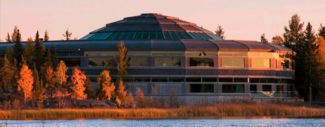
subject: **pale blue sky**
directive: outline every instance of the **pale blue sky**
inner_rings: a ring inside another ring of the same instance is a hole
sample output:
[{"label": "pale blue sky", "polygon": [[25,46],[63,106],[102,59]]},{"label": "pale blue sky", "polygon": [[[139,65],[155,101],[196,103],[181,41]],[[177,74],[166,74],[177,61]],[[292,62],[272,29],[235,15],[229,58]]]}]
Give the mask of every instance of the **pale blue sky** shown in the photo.
[{"label": "pale blue sky", "polygon": [[3,41],[8,31],[11,34],[15,25],[17,25],[21,32],[24,41],[29,37],[35,37],[36,30],[39,30],[42,38],[44,36],[44,32],[47,28],[51,40],[60,40],[67,27],[73,33],[72,36],[80,38],[92,31],[114,21],[120,20],[125,17],[139,15],[142,13],[159,13],[170,16],[178,17],[183,20],[191,22],[203,27],[214,32],[218,24],[224,27],[226,39],[245,40],[260,40],[261,33],[265,33],[268,40],[271,41],[271,38],[276,35],[282,35],[284,31],[284,26],[287,25],[292,15],[296,13],[300,15],[302,21],[306,23],[311,22],[316,33],[321,23],[325,24],[325,0],[234,0],[224,0],[222,1],[212,0],[125,0],[1,0],[0,11],[1,22],[0,27],[0,37]]}]

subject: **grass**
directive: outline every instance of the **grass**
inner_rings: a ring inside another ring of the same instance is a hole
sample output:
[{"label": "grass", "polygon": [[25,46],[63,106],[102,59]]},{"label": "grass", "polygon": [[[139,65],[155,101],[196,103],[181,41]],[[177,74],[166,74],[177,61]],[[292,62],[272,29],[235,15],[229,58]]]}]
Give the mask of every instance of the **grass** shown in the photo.
[{"label": "grass", "polygon": [[53,109],[31,110],[0,110],[0,119],[67,119],[90,118],[128,118],[151,117],[175,117],[198,116],[266,116],[307,116],[311,117],[316,116],[325,116],[325,109],[320,108],[316,108],[296,107],[284,105],[272,104],[217,104],[219,105],[211,106],[185,107],[181,108],[157,109],[153,108],[131,109]]}]

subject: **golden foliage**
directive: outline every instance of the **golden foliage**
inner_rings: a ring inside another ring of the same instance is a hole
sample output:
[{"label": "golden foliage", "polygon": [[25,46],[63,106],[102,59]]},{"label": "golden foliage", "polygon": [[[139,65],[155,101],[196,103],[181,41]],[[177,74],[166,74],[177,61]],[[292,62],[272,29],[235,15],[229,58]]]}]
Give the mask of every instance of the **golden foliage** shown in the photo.
[{"label": "golden foliage", "polygon": [[79,100],[83,100],[87,98],[87,94],[84,93],[84,92],[86,88],[84,87],[86,76],[82,71],[75,67],[73,70],[71,79],[74,86],[71,88],[74,92],[71,97],[73,99]]},{"label": "golden foliage", "polygon": [[124,86],[123,81],[120,80],[119,83],[117,93],[118,98],[122,101],[125,101],[126,99],[127,91],[125,91],[125,84]]},{"label": "golden foliage", "polygon": [[272,39],[272,43],[275,44],[279,45],[283,45],[283,38],[280,36],[274,36]]},{"label": "golden foliage", "polygon": [[127,75],[127,71],[126,70],[129,65],[128,66],[129,59],[127,55],[127,49],[124,44],[124,42],[120,42],[117,46],[118,47],[118,51],[120,55],[117,59],[115,55],[114,58],[114,59],[117,64],[118,75],[119,75],[121,79],[119,80],[121,80]]},{"label": "golden foliage", "polygon": [[46,87],[54,87],[55,81],[53,69],[50,65],[48,68],[47,66],[47,68],[45,76],[47,80],[46,85]]},{"label": "golden foliage", "polygon": [[131,92],[129,92],[126,98],[126,100],[129,104],[133,104],[134,103],[134,99]]},{"label": "golden foliage", "polygon": [[137,86],[136,91],[136,102],[139,107],[145,107],[146,105],[146,101],[143,93],[141,89],[142,88],[138,88]]},{"label": "golden foliage", "polygon": [[119,108],[121,104],[121,100],[117,97],[116,96],[116,101]]},{"label": "golden foliage", "polygon": [[110,100],[112,96],[114,93],[115,88],[114,83],[111,82],[111,78],[109,74],[109,71],[105,70],[102,72],[101,73],[97,81],[98,81],[98,85],[99,84],[103,87],[102,90],[104,93],[105,98],[106,100]]},{"label": "golden foliage", "polygon": [[57,71],[55,73],[56,82],[60,84],[61,85],[67,81],[68,75],[67,77],[66,73],[68,69],[65,64],[64,61],[61,60],[57,68]]},{"label": "golden foliage", "polygon": [[30,99],[32,95],[32,91],[33,87],[34,79],[32,71],[29,68],[28,70],[28,66],[24,64],[21,69],[20,73],[20,77],[17,83],[18,83],[18,91],[22,91],[24,93],[25,103],[27,102],[25,101]]}]

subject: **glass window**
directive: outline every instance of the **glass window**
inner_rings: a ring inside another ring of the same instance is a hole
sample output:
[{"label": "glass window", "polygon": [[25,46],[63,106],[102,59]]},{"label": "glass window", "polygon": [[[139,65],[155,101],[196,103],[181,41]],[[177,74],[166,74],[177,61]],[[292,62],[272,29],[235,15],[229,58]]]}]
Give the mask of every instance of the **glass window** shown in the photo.
[{"label": "glass window", "polygon": [[202,82],[217,82],[217,79],[219,78],[202,78]]},{"label": "glass window", "polygon": [[179,77],[170,77],[169,80],[169,82],[184,82],[185,80],[185,78]]},{"label": "glass window", "polygon": [[192,39],[192,37],[185,32],[181,32],[184,36],[186,39]]},{"label": "glass window", "polygon": [[170,36],[169,32],[163,32],[163,33],[165,37],[165,39],[172,39],[171,34]]},{"label": "glass window", "polygon": [[145,57],[131,57],[130,60],[129,64],[131,65],[129,66],[147,66],[147,58]]},{"label": "glass window", "polygon": [[212,84],[190,84],[190,92],[193,93],[213,93],[214,91],[214,85]]},{"label": "glass window", "polygon": [[199,39],[196,35],[191,32],[187,33],[194,39]]},{"label": "glass window", "polygon": [[178,39],[179,39],[175,33],[176,32],[169,32],[172,37],[172,39],[175,39],[173,40]]},{"label": "glass window", "polygon": [[150,34],[150,38],[148,39],[156,39],[157,37],[156,36],[156,32],[155,31],[151,31]]},{"label": "glass window", "polygon": [[103,37],[100,38],[103,39],[107,39],[107,37],[109,37],[112,33],[113,32],[108,32],[110,33],[106,33]]},{"label": "glass window", "polygon": [[249,81],[250,79],[250,83],[259,83],[259,79],[257,78],[250,78]]},{"label": "glass window", "polygon": [[263,91],[272,91],[272,85],[263,85],[262,88]]},{"label": "glass window", "polygon": [[106,39],[113,39],[118,33],[119,32],[114,32]]},{"label": "glass window", "polygon": [[69,52],[57,52],[57,56],[69,56]]},{"label": "glass window", "polygon": [[225,93],[244,93],[245,89],[245,85],[241,84],[223,84],[222,87],[222,92]]},{"label": "glass window", "polygon": [[234,52],[234,56],[247,56],[247,52]]},{"label": "glass window", "polygon": [[149,32],[143,32],[142,38],[140,39],[149,39]]},{"label": "glass window", "polygon": [[137,32],[132,32],[128,35],[127,39],[133,39],[136,33]]},{"label": "glass window", "polygon": [[284,85],[276,85],[277,91],[284,91]]},{"label": "glass window", "polygon": [[121,38],[119,39],[127,39],[127,38],[130,33],[131,32],[125,32]]},{"label": "glass window", "polygon": [[214,66],[214,62],[212,58],[190,58],[190,66],[208,66],[213,67]]},{"label": "glass window", "polygon": [[281,63],[281,68],[289,68],[289,60],[282,60]]},{"label": "glass window", "polygon": [[260,56],[260,53],[258,52],[248,52],[248,56],[256,57]]},{"label": "glass window", "polygon": [[175,58],[173,57],[169,58],[165,58],[157,57],[159,58],[155,58],[155,66],[165,66],[163,67],[168,66],[181,66],[181,59],[179,58]]},{"label": "glass window", "polygon": [[233,82],[233,79],[231,78],[219,78],[219,82]]},{"label": "glass window", "polygon": [[244,58],[222,58],[222,67],[244,67]]},{"label": "glass window", "polygon": [[123,34],[125,32],[120,32],[112,39],[116,40],[114,39],[120,39],[120,38]]},{"label": "glass window", "polygon": [[122,81],[127,82],[133,82],[133,78],[131,77],[126,77],[122,79],[124,80]]},{"label": "glass window", "polygon": [[141,30],[140,32],[137,32],[134,38],[135,39],[141,39],[142,35],[142,34]]},{"label": "glass window", "polygon": [[85,54],[84,52],[85,56],[100,56],[100,52],[85,52]]},{"label": "glass window", "polygon": [[167,82],[169,80],[167,78],[159,77],[155,77],[157,78],[153,77],[152,80],[152,82]]},{"label": "glass window", "polygon": [[185,37],[179,32],[175,32],[179,38],[180,39],[185,39]]},{"label": "glass window", "polygon": [[84,56],[84,52],[70,52],[70,56]]},{"label": "glass window", "polygon": [[263,68],[270,68],[270,59],[251,59],[252,65],[252,67]]},{"label": "glass window", "polygon": [[150,78],[142,77],[136,77],[138,78],[134,78],[134,82],[150,82]]},{"label": "glass window", "polygon": [[157,36],[157,39],[164,39],[162,32],[156,32]]},{"label": "glass window", "polygon": [[93,39],[99,36],[101,34],[95,33],[94,35],[87,39],[89,40]]},{"label": "glass window", "polygon": [[209,39],[213,39],[213,38],[209,36],[205,33],[200,34],[206,37],[205,38]]},{"label": "glass window", "polygon": [[59,58],[59,61],[63,60],[65,63],[67,67],[71,67],[80,66],[80,58]]},{"label": "glass window", "polygon": [[204,35],[206,34],[202,33],[196,33],[199,35],[204,39],[211,39],[208,37]]},{"label": "glass window", "polygon": [[201,78],[189,77],[187,77],[186,80],[186,82],[201,82]]},{"label": "glass window", "polygon": [[247,78],[234,78],[234,82],[247,82]]},{"label": "glass window", "polygon": [[200,33],[192,33],[199,39],[205,39],[198,34]]},{"label": "glass window", "polygon": [[96,66],[105,66],[105,61],[106,63],[107,58],[88,58],[88,65],[89,67]]},{"label": "glass window", "polygon": [[255,85],[251,84],[250,87],[250,92],[253,93],[257,93],[257,85]]}]

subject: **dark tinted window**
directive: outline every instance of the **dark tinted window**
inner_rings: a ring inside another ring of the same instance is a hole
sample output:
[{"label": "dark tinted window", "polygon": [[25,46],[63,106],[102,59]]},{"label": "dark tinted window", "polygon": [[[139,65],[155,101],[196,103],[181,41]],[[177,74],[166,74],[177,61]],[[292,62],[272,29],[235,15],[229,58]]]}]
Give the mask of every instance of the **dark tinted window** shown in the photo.
[{"label": "dark tinted window", "polygon": [[176,32],[169,32],[172,37],[172,39],[179,39],[175,33]]},{"label": "dark tinted window", "polygon": [[187,77],[186,80],[186,82],[201,82],[201,78],[195,78]]},{"label": "dark tinted window", "polygon": [[126,77],[122,79],[124,80],[122,81],[127,82],[133,82],[133,78],[131,77]]},{"label": "dark tinted window", "polygon": [[257,91],[257,85],[250,85],[250,92],[252,93],[256,93]]},{"label": "dark tinted window", "polygon": [[214,63],[212,58],[190,58],[190,66],[209,66],[213,67]]},{"label": "dark tinted window", "polygon": [[119,32],[114,32],[106,39],[113,39],[118,33]]},{"label": "dark tinted window", "polygon": [[222,92],[225,93],[244,93],[244,90],[245,88],[243,84],[226,84],[222,85]]},{"label": "dark tinted window", "polygon": [[84,52],[70,52],[70,56],[84,56]]},{"label": "dark tinted window", "polygon": [[57,56],[69,56],[69,52],[59,52],[58,51]]},{"label": "dark tinted window", "polygon": [[125,32],[121,38],[119,39],[127,39],[127,38],[130,33],[131,32]]},{"label": "dark tinted window", "polygon": [[219,82],[233,82],[232,79],[233,78],[219,78]]},{"label": "dark tinted window", "polygon": [[135,39],[141,39],[142,35],[142,32],[137,32],[134,38]]},{"label": "dark tinted window", "polygon": [[120,38],[123,34],[125,32],[120,32],[112,39],[120,39]]},{"label": "dark tinted window", "polygon": [[163,33],[165,37],[165,39],[172,39],[171,34],[170,36],[169,32],[163,32]]},{"label": "dark tinted window", "polygon": [[281,68],[289,68],[289,60],[282,60],[281,63]]},{"label": "dark tinted window", "polygon": [[259,83],[259,79],[255,78],[250,78],[249,81],[250,79],[250,83]]},{"label": "dark tinted window", "polygon": [[272,86],[270,85],[263,85],[262,88],[263,91],[272,91]]},{"label": "dark tinted window", "polygon": [[136,33],[137,32],[132,32],[128,35],[127,39],[133,39]]},{"label": "dark tinted window", "polygon": [[149,39],[149,32],[143,32],[142,39]]},{"label": "dark tinted window", "polygon": [[185,78],[171,77],[169,78],[169,82],[184,82],[185,80]]},{"label": "dark tinted window", "polygon": [[80,58],[59,58],[59,61],[63,60],[65,63],[67,67],[73,67],[80,66]]},{"label": "dark tinted window", "polygon": [[179,32],[175,32],[179,38],[180,39],[185,39],[185,37]]},{"label": "dark tinted window", "polygon": [[143,78],[137,77],[139,78],[134,78],[134,82],[150,82],[150,78]]},{"label": "dark tinted window", "polygon": [[247,78],[234,78],[234,82],[247,82]]},{"label": "dark tinted window", "polygon": [[212,84],[190,84],[190,92],[193,93],[213,93],[214,91],[214,85]]},{"label": "dark tinted window", "polygon": [[157,36],[157,39],[164,39],[162,32],[156,32]]},{"label": "dark tinted window", "polygon": [[284,91],[284,85],[277,85],[276,87],[277,91]]},{"label": "dark tinted window", "polygon": [[217,78],[202,78],[202,82],[217,82]]},{"label": "dark tinted window", "polygon": [[157,37],[156,36],[156,32],[152,31],[150,33],[150,38],[148,39],[156,39]]},{"label": "dark tinted window", "polygon": [[154,78],[153,76],[152,81],[153,82],[167,82],[169,80],[166,78],[160,77]]}]

